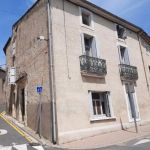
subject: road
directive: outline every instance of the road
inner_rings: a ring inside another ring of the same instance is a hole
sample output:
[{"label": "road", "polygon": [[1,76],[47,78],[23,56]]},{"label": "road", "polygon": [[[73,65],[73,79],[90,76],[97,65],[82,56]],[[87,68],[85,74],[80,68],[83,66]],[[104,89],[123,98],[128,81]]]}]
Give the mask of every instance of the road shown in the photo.
[{"label": "road", "polygon": [[106,148],[96,149],[99,150],[150,150],[150,139],[145,138],[143,139],[137,139],[130,141],[126,143],[124,143],[120,145],[112,146]]},{"label": "road", "polygon": [[[58,148],[50,147],[39,145],[30,145],[28,141],[21,135],[12,127],[5,121],[0,117],[0,150],[61,150]],[[150,150],[150,138],[146,137],[143,139],[137,139],[118,145],[102,148],[98,148],[94,150]],[[0,108],[0,113],[5,109],[2,109]]]}]

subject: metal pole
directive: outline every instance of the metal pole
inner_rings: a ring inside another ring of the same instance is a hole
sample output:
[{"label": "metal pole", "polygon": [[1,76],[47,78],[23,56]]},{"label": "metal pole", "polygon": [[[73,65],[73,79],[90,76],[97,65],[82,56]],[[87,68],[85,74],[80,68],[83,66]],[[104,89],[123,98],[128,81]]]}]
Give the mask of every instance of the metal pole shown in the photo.
[{"label": "metal pole", "polygon": [[41,138],[42,124],[42,119],[41,121],[42,117],[42,107],[41,96],[41,92],[39,95],[39,104],[40,104],[39,108],[40,112],[39,117],[39,137]]},{"label": "metal pole", "polygon": [[42,104],[41,99],[41,95],[40,92],[38,98],[39,96],[38,100],[39,98],[38,102],[38,106],[37,117],[37,127],[36,132],[39,136],[41,139],[41,130],[42,126],[41,122],[42,114],[41,115],[42,111]]}]

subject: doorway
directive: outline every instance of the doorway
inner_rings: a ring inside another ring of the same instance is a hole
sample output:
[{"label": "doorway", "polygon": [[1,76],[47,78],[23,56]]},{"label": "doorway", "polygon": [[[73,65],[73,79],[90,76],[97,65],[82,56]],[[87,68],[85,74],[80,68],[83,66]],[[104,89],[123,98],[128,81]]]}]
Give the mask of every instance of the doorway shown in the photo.
[{"label": "doorway", "polygon": [[22,120],[24,123],[25,119],[25,114],[26,116],[25,111],[25,89],[23,89],[25,88],[21,89],[21,110]]},{"label": "doorway", "polygon": [[129,122],[135,121],[134,120],[135,117],[138,122],[140,119],[139,107],[138,106],[136,94],[135,89],[135,87],[133,83],[125,83],[125,92],[126,98],[127,108],[129,120]]}]

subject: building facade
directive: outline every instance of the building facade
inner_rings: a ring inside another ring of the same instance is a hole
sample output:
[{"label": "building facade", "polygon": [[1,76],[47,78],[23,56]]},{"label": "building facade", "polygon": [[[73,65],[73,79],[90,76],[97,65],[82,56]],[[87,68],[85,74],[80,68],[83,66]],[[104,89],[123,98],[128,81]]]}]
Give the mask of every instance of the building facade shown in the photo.
[{"label": "building facade", "polygon": [[5,103],[5,93],[4,89],[5,77],[6,74],[4,69],[0,68],[0,105],[4,105]]},{"label": "building facade", "polygon": [[[44,137],[49,139],[54,143],[63,143],[106,132],[119,130],[133,126],[134,118],[140,125],[150,122],[149,116],[150,108],[150,93],[149,89],[150,81],[150,37],[140,28],[86,1],[80,0],[40,0],[35,3],[20,20],[14,24],[12,37],[8,41],[4,48],[7,60],[7,74],[8,78],[6,85],[7,106],[10,114],[17,119],[36,131],[41,128],[40,132]],[[43,92],[39,94],[37,88],[42,86]],[[39,121],[41,125],[39,128]]]}]

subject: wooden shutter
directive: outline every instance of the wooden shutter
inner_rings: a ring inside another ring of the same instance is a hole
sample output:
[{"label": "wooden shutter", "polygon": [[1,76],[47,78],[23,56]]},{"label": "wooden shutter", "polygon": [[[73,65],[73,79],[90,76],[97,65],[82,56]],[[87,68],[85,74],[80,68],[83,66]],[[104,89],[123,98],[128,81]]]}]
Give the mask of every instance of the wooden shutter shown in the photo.
[{"label": "wooden shutter", "polygon": [[16,71],[15,67],[11,67],[9,73],[9,84],[15,84],[16,78]]},{"label": "wooden shutter", "polygon": [[97,38],[93,37],[92,42],[92,55],[93,57],[97,57],[97,52],[96,43],[96,39]]},{"label": "wooden shutter", "polygon": [[82,34],[80,35],[81,37],[81,39],[82,51],[83,56],[85,53],[85,46],[84,37],[84,33],[80,33]]},{"label": "wooden shutter", "polygon": [[124,55],[125,64],[130,65],[129,57],[128,50],[126,47]]},{"label": "wooden shutter", "polygon": [[109,93],[107,92],[104,93],[104,99],[105,97],[104,101],[105,99],[105,105],[106,115],[107,117],[111,117],[111,114],[109,100]]}]

